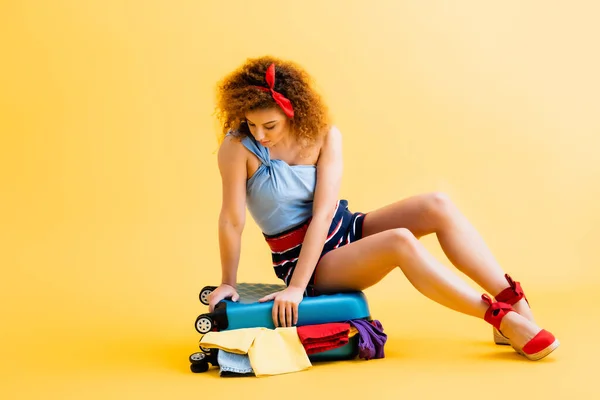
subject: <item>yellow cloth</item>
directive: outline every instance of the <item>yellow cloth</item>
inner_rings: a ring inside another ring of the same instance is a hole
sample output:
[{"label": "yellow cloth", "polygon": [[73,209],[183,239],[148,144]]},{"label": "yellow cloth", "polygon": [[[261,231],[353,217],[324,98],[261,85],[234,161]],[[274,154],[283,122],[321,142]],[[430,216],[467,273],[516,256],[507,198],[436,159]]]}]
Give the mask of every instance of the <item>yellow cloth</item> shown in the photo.
[{"label": "yellow cloth", "polygon": [[348,337],[351,338],[357,334],[358,333],[358,329],[353,326],[351,326],[349,332]]},{"label": "yellow cloth", "polygon": [[254,372],[257,377],[261,376],[281,374],[300,371],[310,368],[312,365],[298,336],[296,327],[274,329],[260,328],[246,328],[220,332],[209,332],[200,339],[200,346],[207,348],[218,348],[230,352],[240,354],[248,354],[250,363]]},{"label": "yellow cloth", "polygon": [[227,331],[217,332],[212,331],[207,333],[201,338],[200,343],[201,346],[207,348],[218,348],[232,353],[241,354],[247,354],[254,341],[256,336],[261,330],[267,328],[244,328]]}]

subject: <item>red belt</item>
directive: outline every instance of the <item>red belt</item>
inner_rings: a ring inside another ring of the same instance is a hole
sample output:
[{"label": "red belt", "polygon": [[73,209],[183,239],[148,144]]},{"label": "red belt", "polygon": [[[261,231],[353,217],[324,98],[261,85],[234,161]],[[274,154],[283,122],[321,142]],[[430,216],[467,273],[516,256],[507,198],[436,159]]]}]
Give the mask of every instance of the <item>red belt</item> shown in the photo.
[{"label": "red belt", "polygon": [[310,223],[310,219],[306,223],[291,231],[276,237],[265,237],[266,240],[272,252],[276,252],[280,253],[290,249],[302,243],[304,239],[307,230]]}]

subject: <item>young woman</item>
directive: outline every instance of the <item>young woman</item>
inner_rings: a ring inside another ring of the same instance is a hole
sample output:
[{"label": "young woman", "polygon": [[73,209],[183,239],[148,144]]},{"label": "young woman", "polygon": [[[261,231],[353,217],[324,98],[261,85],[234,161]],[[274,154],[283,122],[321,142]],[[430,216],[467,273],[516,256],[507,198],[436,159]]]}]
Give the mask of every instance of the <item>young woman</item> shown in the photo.
[{"label": "young woman", "polygon": [[[262,231],[271,250],[275,274],[286,284],[286,289],[264,297],[259,301],[273,301],[273,319],[276,326],[293,326],[298,320],[298,306],[304,297],[326,293],[366,289],[379,281],[398,266],[414,287],[430,299],[453,310],[482,319],[494,326],[494,339],[497,344],[509,344],[528,359],[539,360],[558,347],[559,342],[552,334],[536,325],[521,286],[503,271],[475,229],[446,195],[439,193],[423,194],[405,199],[368,213],[351,212],[347,201],[338,198],[342,172],[342,134],[329,120],[326,106],[313,88],[308,74],[296,64],[270,57],[249,60],[219,83],[217,111],[223,127],[223,135],[218,155],[218,163],[222,179],[222,205],[219,221],[219,236],[222,276],[222,284],[210,295],[210,310],[224,298],[238,299],[236,280],[246,206]],[[418,238],[436,233],[442,248],[452,263],[494,297],[480,294],[439,262],[425,249]]]}]

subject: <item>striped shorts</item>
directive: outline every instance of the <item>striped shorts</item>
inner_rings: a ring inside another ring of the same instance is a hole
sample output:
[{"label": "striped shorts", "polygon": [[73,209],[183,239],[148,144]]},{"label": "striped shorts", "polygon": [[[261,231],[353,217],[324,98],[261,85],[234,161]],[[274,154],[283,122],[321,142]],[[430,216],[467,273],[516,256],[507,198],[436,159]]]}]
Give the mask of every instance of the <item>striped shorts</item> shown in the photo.
[{"label": "striped shorts", "polygon": [[[310,223],[310,219],[300,225],[275,235],[264,235],[272,253],[273,266],[276,276],[284,282],[287,287],[289,285],[295,269],[306,232]],[[362,235],[363,222],[366,214],[358,212],[353,214],[348,208],[348,204],[347,200],[339,200],[336,204],[335,212],[329,230],[327,238],[320,256],[319,260],[330,251],[361,239]],[[305,295],[308,296],[316,296],[320,294],[314,287],[315,272],[312,273]]]}]

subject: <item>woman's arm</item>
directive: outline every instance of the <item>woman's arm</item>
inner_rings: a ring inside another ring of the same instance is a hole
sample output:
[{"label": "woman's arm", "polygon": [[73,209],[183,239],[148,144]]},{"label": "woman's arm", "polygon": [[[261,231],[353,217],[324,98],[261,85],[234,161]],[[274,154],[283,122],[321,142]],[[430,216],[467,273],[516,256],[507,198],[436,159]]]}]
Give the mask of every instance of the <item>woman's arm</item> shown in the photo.
[{"label": "woman's arm", "polygon": [[334,207],[338,199],[341,182],[343,168],[341,132],[333,126],[325,138],[317,164],[317,181],[314,198],[312,219],[305,236],[296,268],[289,286],[303,290],[307,287],[315,268],[325,243],[334,212]]},{"label": "woman's arm", "polygon": [[222,275],[221,283],[236,287],[237,279],[237,272],[240,258],[241,244],[241,238],[245,223],[246,205],[247,154],[243,146],[237,139],[227,136],[220,147],[218,154],[218,164],[222,180],[222,204],[218,223],[219,241]]}]

